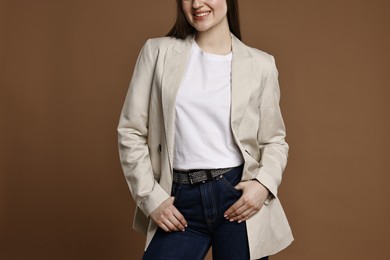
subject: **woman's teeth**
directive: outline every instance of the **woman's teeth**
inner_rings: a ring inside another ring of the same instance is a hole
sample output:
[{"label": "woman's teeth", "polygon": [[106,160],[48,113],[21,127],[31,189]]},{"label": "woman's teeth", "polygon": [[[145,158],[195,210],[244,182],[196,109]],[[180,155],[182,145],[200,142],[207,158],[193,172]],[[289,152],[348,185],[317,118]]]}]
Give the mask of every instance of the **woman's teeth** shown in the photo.
[{"label": "woman's teeth", "polygon": [[196,17],[200,17],[208,15],[210,12],[207,12],[203,13],[195,14]]}]

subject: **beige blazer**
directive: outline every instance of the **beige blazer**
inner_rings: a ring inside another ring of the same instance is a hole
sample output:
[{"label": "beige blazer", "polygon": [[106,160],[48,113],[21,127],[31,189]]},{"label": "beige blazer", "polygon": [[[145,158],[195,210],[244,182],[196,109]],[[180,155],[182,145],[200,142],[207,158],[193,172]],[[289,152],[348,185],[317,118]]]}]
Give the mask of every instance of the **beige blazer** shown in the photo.
[{"label": "beige blazer", "polygon": [[[146,249],[158,227],[148,217],[151,212],[170,196],[172,184],[172,173],[175,126],[175,98],[186,67],[194,38],[191,36],[184,40],[167,37],[148,40],[141,51],[137,61],[118,125],[120,159],[129,188],[137,206],[133,226],[137,230],[147,235]],[[278,73],[272,56],[256,49],[248,47],[232,34],[232,80],[231,125],[233,136],[245,160],[242,181],[256,179],[269,189],[274,198],[267,201],[259,212],[246,221],[251,260],[274,254],[288,246],[293,240],[291,230],[277,195],[277,191],[287,160],[288,146],[285,140],[285,128],[279,106],[280,92],[278,82]]]}]

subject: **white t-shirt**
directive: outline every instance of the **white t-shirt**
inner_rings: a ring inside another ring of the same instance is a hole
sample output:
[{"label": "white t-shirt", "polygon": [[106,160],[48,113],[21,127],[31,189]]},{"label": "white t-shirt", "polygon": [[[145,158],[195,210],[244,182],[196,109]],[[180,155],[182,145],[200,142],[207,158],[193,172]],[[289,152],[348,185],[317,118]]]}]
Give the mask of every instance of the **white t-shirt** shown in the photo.
[{"label": "white t-shirt", "polygon": [[243,159],[240,151],[234,141],[230,124],[231,92],[231,67],[232,53],[225,55],[219,55],[203,52],[194,41],[191,54],[188,65],[179,89],[176,100],[175,140],[173,165],[175,169],[187,170],[194,169],[203,169],[224,168],[237,166],[243,163]]}]

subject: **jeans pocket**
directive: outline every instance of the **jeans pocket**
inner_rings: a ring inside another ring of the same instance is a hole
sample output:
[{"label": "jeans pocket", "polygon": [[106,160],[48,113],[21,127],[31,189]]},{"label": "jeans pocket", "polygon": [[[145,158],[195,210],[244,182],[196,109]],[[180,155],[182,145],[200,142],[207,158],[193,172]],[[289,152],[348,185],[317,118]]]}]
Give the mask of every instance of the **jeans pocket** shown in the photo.
[{"label": "jeans pocket", "polygon": [[179,201],[179,197],[181,189],[182,189],[182,185],[177,183],[173,183],[172,188],[171,196],[175,197],[174,198],[174,200],[173,204],[176,205],[177,205],[178,201]]},{"label": "jeans pocket", "polygon": [[232,192],[236,195],[241,196],[242,192],[242,191],[235,188],[234,186],[238,184],[241,181],[235,182],[231,182],[224,176],[223,175],[220,179],[226,188]]}]

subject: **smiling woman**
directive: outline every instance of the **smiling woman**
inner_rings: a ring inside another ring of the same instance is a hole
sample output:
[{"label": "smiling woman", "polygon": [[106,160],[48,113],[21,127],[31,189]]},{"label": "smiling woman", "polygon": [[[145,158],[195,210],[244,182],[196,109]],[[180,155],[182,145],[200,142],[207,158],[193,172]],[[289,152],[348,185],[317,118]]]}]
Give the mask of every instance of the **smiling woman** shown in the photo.
[{"label": "smiling woman", "polygon": [[120,155],[123,169],[131,192],[138,206],[134,222],[134,228],[147,234],[147,241],[143,259],[203,259],[211,246],[214,259],[265,259],[288,246],[293,239],[289,225],[276,193],[287,161],[288,146],[285,140],[285,129],[279,106],[280,95],[277,71],[273,57],[266,53],[247,46],[240,41],[240,33],[237,0],[177,0],[177,21],[167,36],[148,40],[140,53],[122,112],[118,128]]}]

